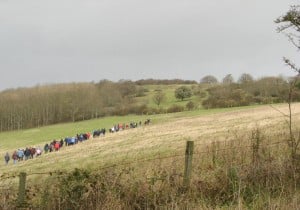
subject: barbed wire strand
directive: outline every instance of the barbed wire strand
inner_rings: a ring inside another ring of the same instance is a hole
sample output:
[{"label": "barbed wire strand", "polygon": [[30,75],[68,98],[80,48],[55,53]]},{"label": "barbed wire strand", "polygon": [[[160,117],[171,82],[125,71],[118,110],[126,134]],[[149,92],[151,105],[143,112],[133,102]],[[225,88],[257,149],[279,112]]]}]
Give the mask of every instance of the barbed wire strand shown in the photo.
[{"label": "barbed wire strand", "polygon": [[[98,170],[102,170],[111,168],[115,168],[123,166],[130,165],[138,163],[149,162],[157,160],[161,160],[173,158],[177,157],[181,157],[185,156],[184,152],[179,154],[171,154],[171,155],[155,157],[151,158],[139,159],[132,161],[125,162],[117,164],[113,164],[105,166],[99,167]],[[213,143],[209,144],[206,144],[207,149],[211,149],[210,151],[203,151],[201,152],[197,151],[192,154],[195,155],[211,154],[214,152],[227,151],[231,151],[235,149],[249,148],[253,148],[253,145],[247,145],[240,147],[233,147],[231,146],[230,148],[218,149],[212,149],[213,144]],[[58,170],[56,171],[40,172],[26,173],[27,176],[38,175],[52,175],[56,174],[60,175],[70,173],[67,171],[60,171]],[[278,145],[286,143],[287,145],[287,141],[278,141],[280,142],[276,142],[268,144],[262,144],[262,146],[266,147]],[[13,174],[15,175],[5,176],[0,176],[1,180],[1,181],[7,179],[18,178],[20,174]],[[184,151],[183,147],[179,150],[180,149],[174,151]],[[194,146],[200,146],[205,144],[197,144]]]}]

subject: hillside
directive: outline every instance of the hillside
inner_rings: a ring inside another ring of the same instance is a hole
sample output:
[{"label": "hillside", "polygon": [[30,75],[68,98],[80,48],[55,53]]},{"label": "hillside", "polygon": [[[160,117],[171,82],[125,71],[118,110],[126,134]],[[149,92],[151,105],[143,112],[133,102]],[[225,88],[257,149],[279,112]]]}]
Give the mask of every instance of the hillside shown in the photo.
[{"label": "hillside", "polygon": [[[189,139],[195,141],[196,146],[208,143],[214,141],[227,140],[232,139],[235,132],[243,135],[247,134],[256,127],[271,133],[283,127],[285,122],[282,114],[269,106],[261,106],[256,108],[233,109],[215,110],[216,114],[207,112],[203,114],[195,112],[177,114],[152,116],[153,117],[151,125],[122,131],[115,133],[107,133],[105,137],[100,137],[92,139],[74,146],[64,147],[58,152],[49,153],[38,158],[18,163],[18,167],[8,167],[1,165],[0,170],[3,173],[7,173],[25,171],[30,165],[30,171],[37,169],[46,170],[51,167],[51,170],[70,169],[77,167],[96,167],[110,163],[117,163],[123,160],[128,160],[137,159],[141,157],[154,156],[157,154],[171,153],[178,150],[184,150],[185,142]],[[92,127],[96,124],[101,125],[101,120],[86,122],[85,127],[80,123],[52,126],[39,129],[33,129],[16,132],[1,133],[1,145],[0,152],[4,155],[6,151],[12,152],[13,150],[24,147],[38,145],[42,147],[53,139],[60,139],[61,135],[70,136],[73,134],[91,130],[87,128],[87,123]],[[108,122],[102,121],[103,124],[118,122],[118,120],[138,120],[142,118],[135,116],[130,117],[124,118],[107,118]],[[292,109],[295,116],[295,120],[299,120],[300,114],[300,103]],[[276,107],[287,114],[287,105],[278,105]],[[59,164],[51,165],[58,160]]]},{"label": "hillside", "polygon": [[[190,87],[197,87],[197,84],[171,84],[143,85],[138,85],[131,81],[127,81],[113,82],[105,80],[98,83],[76,83],[36,86],[31,88],[22,88],[2,91],[0,94],[1,99],[0,104],[0,132],[6,131],[26,129],[68,122],[76,122],[108,116],[122,116],[132,114],[140,115],[145,114],[178,112],[184,110],[187,102],[191,101],[195,104],[195,108],[200,106],[199,96],[194,96],[185,100],[177,100],[174,95],[175,89],[183,85]],[[165,96],[159,107],[153,101],[153,97],[158,90]],[[168,109],[175,106],[180,109]]]},{"label": "hillside", "polygon": [[[183,85],[191,88],[191,89],[195,88],[194,89],[198,88],[203,90],[204,92],[205,86],[201,87],[201,88],[197,85],[193,84],[193,85],[178,84],[174,84],[172,85],[147,85],[143,86],[143,88],[148,91],[145,91],[145,96],[139,97],[136,98],[137,105],[138,104],[147,104],[148,107],[154,108],[158,108],[167,109],[173,105],[178,105],[184,107],[185,107],[188,102],[191,101],[195,103],[197,107],[201,108],[201,101],[202,101],[201,97],[194,95],[190,98],[186,99],[182,101],[176,98],[175,97],[175,90]],[[158,105],[154,103],[153,98],[157,91],[162,91],[165,95],[165,99],[158,107]]]},{"label": "hillside", "polygon": [[[217,110],[213,112],[201,112],[197,111],[173,114],[159,115],[154,116],[150,125],[113,133],[109,133],[104,137],[95,138],[76,145],[62,148],[59,152],[55,152],[44,154],[40,157],[25,161],[20,162],[14,165],[10,162],[8,166],[0,165],[1,176],[5,177],[13,175],[17,175],[21,172],[27,172],[28,174],[43,173],[48,173],[57,171],[70,172],[76,168],[83,170],[101,171],[111,168],[122,170],[129,167],[133,167],[135,176],[140,180],[153,176],[154,171],[162,167],[181,171],[184,160],[184,153],[186,141],[191,140],[195,142],[195,153],[194,160],[195,164],[201,163],[207,165],[207,157],[202,154],[210,154],[210,143],[217,142],[221,148],[237,145],[241,146],[245,145],[245,149],[240,150],[245,152],[253,131],[259,129],[267,139],[267,144],[275,142],[281,137],[280,141],[284,143],[286,123],[282,113],[287,113],[287,105],[275,105],[276,109],[269,106],[265,106]],[[1,135],[1,144],[0,151],[3,156],[6,151],[10,152],[25,145],[22,141],[22,135],[26,135],[26,144],[43,145],[45,142],[45,138],[40,136],[44,133],[48,133],[47,138],[57,136],[56,131],[61,135],[72,132],[64,130],[73,127],[78,129],[82,126],[82,131],[89,126],[79,123],[46,127],[45,128],[3,133]],[[28,176],[28,182],[38,184],[49,177],[46,175],[36,175],[32,176]],[[92,125],[110,123],[117,120],[129,120],[128,116],[125,118],[108,118],[106,122],[101,120],[85,122]],[[300,104],[293,105],[293,112],[295,123],[300,121]],[[196,172],[192,178],[196,180],[199,178]],[[268,139],[268,136],[277,136],[276,139]],[[132,119],[137,120],[142,118],[132,116]],[[12,141],[8,143],[5,136]],[[244,156],[236,154],[239,159]],[[60,133],[62,127],[65,133]],[[229,142],[224,144],[219,142]]]},{"label": "hillside", "polygon": [[[251,77],[251,81],[246,81],[214,83],[177,80],[137,81],[136,82],[124,80],[117,82],[103,80],[98,83],[76,83],[36,86],[31,88],[22,88],[4,91],[0,92],[0,132],[26,129],[69,122],[76,122],[105,117],[110,116],[143,115],[159,114],[179,112],[198,109],[224,108],[268,104],[283,103],[287,102],[289,93],[289,84],[288,80],[282,77],[266,77],[255,80]],[[295,87],[292,94],[293,102],[300,101],[300,86],[295,79]]]}]

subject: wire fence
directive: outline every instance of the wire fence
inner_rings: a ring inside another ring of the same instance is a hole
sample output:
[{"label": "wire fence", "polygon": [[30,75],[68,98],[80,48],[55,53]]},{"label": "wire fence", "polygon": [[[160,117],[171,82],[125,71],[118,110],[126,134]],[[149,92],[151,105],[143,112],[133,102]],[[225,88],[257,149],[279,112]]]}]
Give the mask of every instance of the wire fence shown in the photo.
[{"label": "wire fence", "polygon": [[[230,140],[226,141],[215,141],[210,143],[202,144],[199,143],[195,145],[197,147],[193,153],[193,155],[210,155],[214,153],[237,150],[235,151],[237,151],[242,149],[253,148],[253,145],[248,145],[238,146],[228,145],[226,146],[230,148],[215,148],[217,147],[224,146],[229,143],[241,143],[237,140]],[[165,155],[161,155],[159,152],[156,157],[146,158],[136,159],[134,160],[115,163],[109,165],[105,165],[97,168],[99,170],[103,170],[111,168],[117,168],[121,167],[140,163],[144,163],[156,161],[160,160],[173,159],[178,157],[182,157],[181,158],[185,156],[184,149],[182,148],[176,148],[171,151],[174,154]],[[55,174],[60,175],[64,174],[69,173],[69,171],[57,170],[53,170],[55,171],[37,172],[32,172],[28,173],[27,171],[27,176],[36,175],[50,175],[50,176]],[[287,145],[287,141],[277,141],[279,142],[274,142],[266,144],[264,142],[263,147],[271,147],[281,145]],[[7,176],[4,174],[0,175],[1,180],[0,182],[6,179],[18,178],[19,174],[14,174]],[[200,151],[198,150],[202,148],[206,148],[206,151]],[[218,145],[219,143],[224,144],[222,145]]]}]

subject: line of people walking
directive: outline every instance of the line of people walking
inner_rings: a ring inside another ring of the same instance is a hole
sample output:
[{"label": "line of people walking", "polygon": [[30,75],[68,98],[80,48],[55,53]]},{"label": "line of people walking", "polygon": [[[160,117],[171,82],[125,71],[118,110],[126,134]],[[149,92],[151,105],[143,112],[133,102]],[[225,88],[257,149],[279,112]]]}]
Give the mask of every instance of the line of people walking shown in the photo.
[{"label": "line of people walking", "polygon": [[[74,137],[67,137],[64,139],[59,140],[55,140],[55,139],[48,144],[48,143],[45,144],[43,148],[39,147],[27,147],[24,149],[18,149],[13,152],[11,157],[7,151],[4,157],[5,163],[5,165],[8,165],[11,159],[13,160],[13,164],[15,164],[20,161],[31,159],[38,156],[42,155],[42,152],[46,153],[55,151],[59,151],[61,147],[65,144],[67,146],[76,144],[85,140],[87,140],[92,136],[89,132],[87,133],[78,134]],[[135,128],[142,125],[142,122],[137,123],[135,122],[130,122],[130,124],[117,124],[113,126],[113,127],[109,129],[110,133],[112,133],[120,131],[129,128]],[[105,136],[106,129],[105,128],[103,129],[99,129],[92,132],[94,138],[99,136],[101,135]],[[147,119],[144,124],[144,125],[148,125],[150,123],[150,119]]]}]

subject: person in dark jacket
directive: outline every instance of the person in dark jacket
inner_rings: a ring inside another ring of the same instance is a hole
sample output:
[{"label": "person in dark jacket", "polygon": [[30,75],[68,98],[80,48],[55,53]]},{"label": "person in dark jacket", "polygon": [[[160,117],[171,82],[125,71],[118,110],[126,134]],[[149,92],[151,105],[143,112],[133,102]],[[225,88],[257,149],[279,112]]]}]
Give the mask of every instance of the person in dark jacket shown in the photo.
[{"label": "person in dark jacket", "polygon": [[25,160],[28,160],[31,154],[30,149],[28,148],[26,148],[24,152],[25,158]]},{"label": "person in dark jacket", "polygon": [[45,154],[46,153],[48,153],[49,149],[49,144],[47,142],[44,147]]},{"label": "person in dark jacket", "polygon": [[4,157],[6,165],[9,163],[10,157],[8,151]]}]

